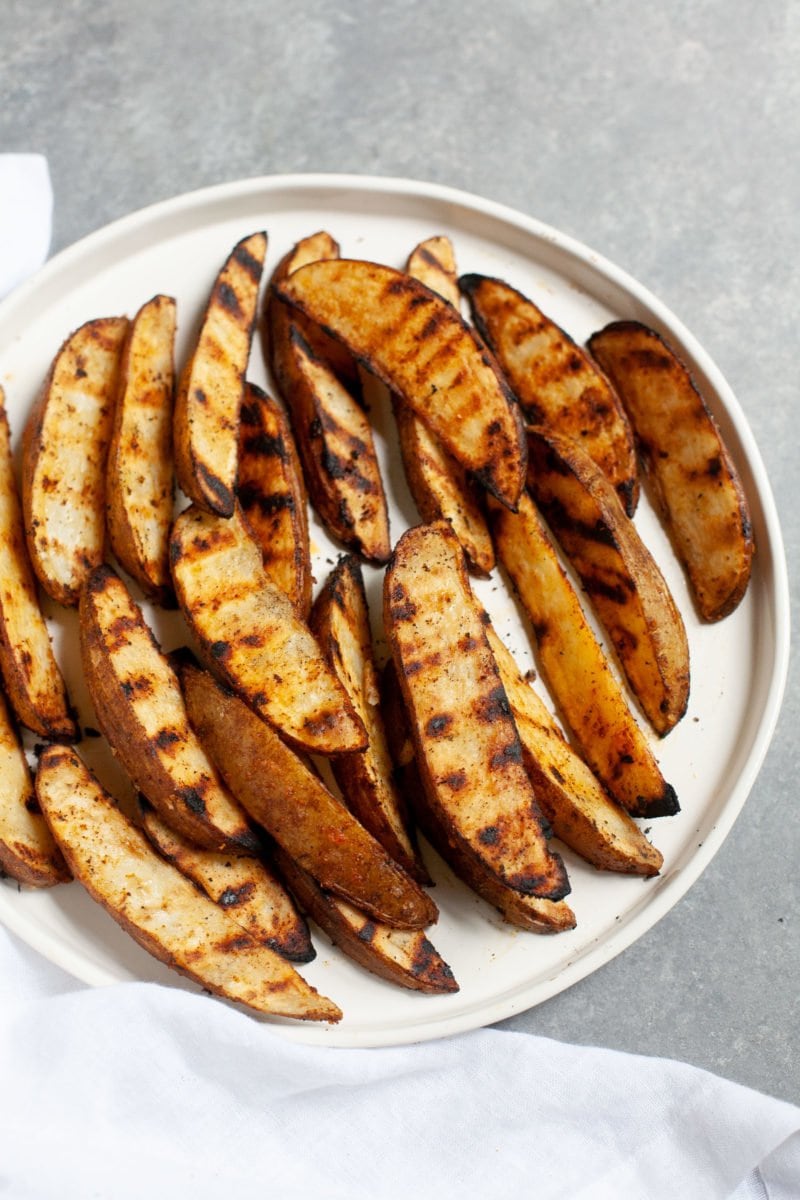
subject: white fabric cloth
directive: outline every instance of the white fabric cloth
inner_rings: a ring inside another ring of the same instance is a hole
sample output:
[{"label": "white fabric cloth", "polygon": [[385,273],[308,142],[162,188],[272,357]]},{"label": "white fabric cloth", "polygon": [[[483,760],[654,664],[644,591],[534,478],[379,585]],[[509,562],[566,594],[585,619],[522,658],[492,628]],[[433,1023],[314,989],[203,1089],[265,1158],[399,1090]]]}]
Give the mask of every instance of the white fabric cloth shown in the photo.
[{"label": "white fabric cloth", "polygon": [[[0,1195],[13,1200],[208,1198],[234,1194],[239,1200],[275,1195],[285,1200],[372,1200],[530,1196],[538,1200],[796,1200],[800,1195],[800,1109],[686,1065],[489,1029],[417,1046],[371,1050],[342,1050],[294,1045],[254,1019],[206,996],[145,983],[87,989],[0,928]],[[0,296],[43,262],[50,240],[51,196],[46,164],[39,156],[0,156]]]},{"label": "white fabric cloth", "polygon": [[35,272],[46,259],[51,242],[53,197],[46,157],[39,154],[0,154],[0,299]]}]

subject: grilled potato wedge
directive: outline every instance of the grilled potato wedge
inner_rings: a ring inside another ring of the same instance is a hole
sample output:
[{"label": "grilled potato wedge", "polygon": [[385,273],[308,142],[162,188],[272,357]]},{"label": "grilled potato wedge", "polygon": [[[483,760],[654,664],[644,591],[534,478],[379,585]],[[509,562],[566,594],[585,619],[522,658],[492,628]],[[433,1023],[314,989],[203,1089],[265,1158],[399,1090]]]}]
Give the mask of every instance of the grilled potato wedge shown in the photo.
[{"label": "grilled potato wedge", "polygon": [[740,478],[714,418],[684,365],[659,334],[636,321],[614,322],[591,337],[588,344],[592,354],[612,380],[630,417],[638,446],[659,507],[678,556],[686,570],[699,613],[705,621],[715,622],[732,612],[740,602],[748,585],[755,546],[749,509]]},{"label": "grilled potato wedge", "polygon": [[580,602],[560,563],[532,500],[525,494],[516,515],[490,500],[496,549],[531,620],[537,640],[539,663],[552,695],[586,762],[614,799],[633,816],[654,817],[674,814],[680,808],[673,788],[665,782],[646,739],[630,711],[620,687],[584,615]]},{"label": "grilled potato wedge", "polygon": [[339,246],[327,233],[321,232],[299,242],[279,264],[271,280],[266,311],[270,359],[277,384],[288,408],[311,502],[331,534],[370,561],[385,562],[390,554],[388,509],[370,424],[361,405],[361,385],[357,364],[348,350],[300,313],[289,309],[275,297],[275,288],[299,268],[313,261],[339,259]]},{"label": "grilled potato wedge", "polygon": [[526,449],[519,411],[493,360],[477,344],[471,330],[452,306],[412,277],[385,266],[351,259],[310,263],[275,285],[275,294],[324,327],[325,331],[340,339],[368,370],[377,376],[421,417],[462,466],[475,474],[480,483],[511,509],[515,507],[524,483]]},{"label": "grilled potato wedge", "polygon": [[64,605],[77,606],[82,586],[94,566],[102,562],[105,550],[105,475],[121,349],[128,325],[127,318],[107,318],[88,322],[69,337],[58,352],[38,400],[26,424],[23,439],[22,498],[26,537],[33,568],[47,594]]},{"label": "grilled potato wedge", "polygon": [[459,311],[461,299],[458,283],[455,254],[452,243],[448,237],[440,235],[427,239],[416,246],[409,256],[406,266],[407,273],[438,294]]},{"label": "grilled potato wedge", "polygon": [[342,952],[368,971],[397,985],[428,994],[444,994],[457,992],[459,988],[451,970],[422,931],[397,929],[373,920],[349,903],[325,891],[283,851],[277,850],[276,863],[301,908],[312,918]]},{"label": "grilled potato wedge", "polygon": [[366,414],[326,361],[316,355],[298,327],[290,322],[287,343],[275,349],[279,387],[291,415],[292,425],[311,502],[331,534],[368,560],[381,563],[388,559],[390,552],[388,509],[371,428]]},{"label": "grilled potato wedge", "polygon": [[82,594],[80,613],[81,646],[84,675],[100,727],[120,763],[133,782],[170,825],[199,846],[216,850],[237,848],[257,853],[260,843],[244,811],[228,792],[189,725],[176,673],[160,649],[122,580],[106,565],[93,571]]},{"label": "grilled potato wedge", "polygon": [[[449,520],[464,550],[471,568],[481,575],[488,575],[494,567],[494,549],[475,489],[465,471],[443,447],[439,440],[409,406],[395,393],[392,400],[398,431],[401,454],[408,486],[423,521],[430,523],[440,519]],[[460,302],[452,243],[441,235],[419,244],[408,258],[407,271],[458,309]]]},{"label": "grilled potato wedge", "polygon": [[544,826],[522,759],[522,750],[499,674],[485,635],[481,615],[471,591],[460,546],[447,521],[408,530],[399,541],[386,574],[384,589],[384,626],[411,723],[426,802],[451,841],[460,844],[465,854],[476,858],[503,883],[523,893],[557,901],[568,893],[569,885],[561,858],[548,849]]},{"label": "grilled potato wedge", "polygon": [[109,542],[119,562],[151,599],[160,604],[174,602],[169,568],[168,541],[174,506],[174,472],[172,452],[172,430],[174,383],[174,345],[176,326],[176,303],[172,297],[157,295],[141,308],[130,324],[121,359],[120,380],[106,474],[106,507]]},{"label": "grilled potato wedge", "polygon": [[36,782],[37,795],[46,819],[76,878],[126,932],[156,958],[216,994],[243,1003],[256,1011],[301,1019],[338,1021],[342,1011],[305,982],[288,962],[268,946],[257,944],[242,928],[151,848],[142,832],[124,816],[73,750],[51,746],[42,755]]},{"label": "grilled potato wedge", "polygon": [[247,382],[241,411],[237,497],[251,532],[261,547],[263,564],[268,576],[291,600],[300,618],[307,621],[311,606],[312,574],[306,505],[306,494],[301,470],[289,423],[280,405],[254,384]]},{"label": "grilled potato wedge", "polygon": [[554,535],[577,572],[601,622],[609,636],[631,688],[654,729],[663,737],[686,713],[690,681],[689,647],[684,624],[664,577],[621,505],[614,488],[579,443],[541,427],[528,429],[529,457],[528,482],[531,493]]},{"label": "grilled potato wedge", "polygon": [[639,495],[633,434],[621,404],[609,382],[583,350],[530,300],[501,280],[471,273],[460,278],[461,290],[468,298],[477,329],[494,353],[529,424],[545,425],[577,440],[612,482],[629,516],[634,513]]},{"label": "grilled potato wedge", "polygon": [[181,376],[174,411],[174,441],[177,476],[181,488],[194,503],[206,511],[230,517],[234,511],[238,448],[239,417],[246,371],[257,312],[258,295],[267,245],[266,233],[258,232],[240,241],[234,248],[215,281],[193,353]]},{"label": "grilled potato wedge", "polygon": [[321,754],[336,754],[365,748],[367,735],[342,686],[328,666],[320,648],[306,625],[298,618],[290,600],[266,575],[260,551],[237,510],[229,520],[191,506],[180,514],[174,523],[170,548],[173,577],[180,606],[197,638],[206,663],[247,701],[249,705],[296,746]]},{"label": "grilled potato wedge", "polygon": [[459,841],[451,839],[444,824],[439,821],[433,809],[423,801],[424,789],[417,763],[410,725],[401,694],[394,665],[390,658],[381,675],[381,701],[396,784],[428,840],[459,878],[499,912],[508,923],[528,931],[543,934],[563,932],[575,927],[575,915],[564,900],[553,901],[523,894],[505,884],[477,858],[464,849]]},{"label": "grilled potato wedge", "polygon": [[250,814],[298,864],[323,886],[387,924],[419,929],[436,921],[438,913],[431,899],[404,872],[300,758],[232,692],[195,666],[182,664],[181,675],[191,721],[231,789]]},{"label": "grilled potato wedge", "polygon": [[19,497],[16,484],[4,392],[0,386],[0,578],[4,582],[0,592],[0,668],[8,696],[19,720],[39,735],[58,741],[70,741],[77,737],[77,729],[70,711],[64,682],[54,656],[48,632],[39,604],[25,540]]},{"label": "grilled potato wedge", "polygon": [[346,802],[361,823],[411,876],[421,883],[431,883],[408,828],[408,819],[402,801],[392,783],[392,767],[380,712],[378,684],[371,637],[369,613],[361,568],[354,556],[342,558],[330,575],[314,606],[311,625],[331,667],[344,687],[367,732],[368,745],[361,753],[342,756],[333,762],[332,769]]},{"label": "grilled potato wedge", "polygon": [[293,962],[310,962],[316,956],[307,927],[282,885],[264,862],[252,856],[206,850],[197,847],[170,828],[144,798],[140,796],[141,827],[157,851],[226,912],[256,943],[266,945]]},{"label": "grilled potato wedge", "polygon": [[22,884],[34,887],[50,887],[70,879],[71,875],[41,813],[23,748],[4,700],[0,694],[0,870]]},{"label": "grilled potato wedge", "polygon": [[326,231],[320,231],[301,240],[281,259],[272,276],[265,300],[263,330],[265,345],[265,358],[271,365],[277,379],[280,374],[280,348],[286,346],[290,326],[297,326],[315,356],[329,365],[351,396],[360,399],[362,394],[361,378],[357,362],[341,343],[328,335],[316,324],[297,312],[293,312],[275,298],[273,285],[286,278],[302,266],[315,261],[340,258],[340,246]]},{"label": "grilled potato wedge", "polygon": [[584,859],[600,869],[647,876],[657,875],[663,864],[662,855],[647,839],[629,815],[612,802],[588,767],[569,746],[547,708],[520,671],[512,655],[491,626],[487,625],[486,631],[521,740],[524,763],[534,786],[538,802],[555,835]]}]

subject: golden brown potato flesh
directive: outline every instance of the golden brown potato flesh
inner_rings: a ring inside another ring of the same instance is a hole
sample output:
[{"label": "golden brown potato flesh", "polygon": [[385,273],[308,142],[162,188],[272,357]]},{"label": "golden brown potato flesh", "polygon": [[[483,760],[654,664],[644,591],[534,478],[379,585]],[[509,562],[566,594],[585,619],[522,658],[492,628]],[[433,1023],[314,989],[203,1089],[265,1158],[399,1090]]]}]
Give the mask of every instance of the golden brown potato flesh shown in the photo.
[{"label": "golden brown potato flesh", "polygon": [[547,708],[520,671],[511,654],[490,625],[486,629],[521,740],[524,761],[535,790],[538,802],[557,837],[587,861],[600,869],[647,876],[657,875],[663,863],[662,855],[647,839],[629,815],[613,803],[582,759],[570,747]]},{"label": "golden brown potato flesh", "polygon": [[429,994],[445,994],[459,991],[458,985],[449,966],[441,957],[422,930],[397,929],[376,921],[346,901],[327,892],[283,851],[279,850],[276,856],[276,863],[301,907],[316,923],[342,952],[366,970],[399,986]]},{"label": "golden brown potato flesh", "polygon": [[332,762],[333,772],[345,800],[358,819],[396,860],[420,883],[431,883],[409,831],[407,814],[392,781],[392,767],[380,712],[377,676],[372,645],[369,614],[361,567],[352,555],[339,561],[316,600],[312,615],[312,627],[331,667],[344,687],[367,732],[368,743],[363,752],[342,756]]},{"label": "golden brown potato flesh", "polygon": [[241,414],[239,446],[238,500],[252,534],[260,545],[264,567],[270,579],[286,593],[302,619],[308,619],[311,604],[312,576],[306,506],[306,494],[296,449],[287,417],[278,403],[254,384],[247,382]]},{"label": "golden brown potato flesh", "polygon": [[227,790],[189,724],[178,680],[122,580],[108,566],[94,570],[82,594],[80,614],[82,660],[86,683],[100,727],[120,763],[133,782],[170,825],[198,845],[211,849],[233,848],[258,851],[259,842],[244,811]]},{"label": "golden brown potato flesh", "polygon": [[168,541],[174,506],[174,469],[172,451],[172,431],[174,384],[174,345],[176,325],[176,302],[170,297],[159,295],[146,303],[132,320],[122,352],[119,387],[106,475],[107,528],[112,549],[121,565],[155,602],[169,604],[172,594],[168,554]]},{"label": "golden brown potato flesh", "polygon": [[544,827],[522,759],[522,750],[500,677],[485,635],[482,617],[471,591],[461,548],[447,521],[408,530],[399,541],[386,574],[384,589],[384,625],[411,723],[424,790],[423,800],[434,812],[451,841],[460,843],[466,854],[477,858],[502,882],[523,893],[557,901],[570,891],[562,859],[548,849]]},{"label": "golden brown potato flesh", "polygon": [[304,869],[324,887],[388,924],[419,929],[435,921],[439,913],[431,900],[390,857],[338,799],[329,792],[316,774],[259,718],[239,698],[205,672],[189,664],[182,665],[181,674],[192,723],[234,793],[254,819]]},{"label": "golden brown potato flesh", "polygon": [[326,361],[317,356],[299,328],[290,322],[286,343],[276,347],[279,388],[291,415],[292,427],[303,466],[305,481],[312,504],[331,534],[368,560],[381,563],[388,559],[390,551],[388,508],[371,428],[366,414]]},{"label": "golden brown potato flesh", "polygon": [[301,1019],[335,1021],[341,1018],[340,1009],[305,982],[287,961],[268,946],[258,944],[218,906],[154,852],[141,831],[125,817],[73,750],[50,746],[42,756],[36,782],[37,795],[46,819],[76,878],[117,923],[154,957],[216,994],[244,1004],[259,1012]]},{"label": "golden brown potato flesh", "polygon": [[193,502],[206,511],[230,517],[234,511],[238,447],[239,414],[257,309],[258,294],[267,246],[266,234],[258,232],[242,240],[235,246],[216,279],[203,319],[197,342],[181,377],[176,398],[174,417],[175,466],[180,487]]},{"label": "golden brown potato flesh", "polygon": [[423,419],[457,461],[505,504],[514,508],[524,484],[526,447],[518,409],[494,362],[477,343],[471,331],[455,309],[435,293],[406,274],[375,263],[353,260],[335,260],[310,263],[275,285],[275,294],[341,340],[354,355]]},{"label": "golden brown potato flesh", "polygon": [[370,561],[385,562],[390,554],[388,509],[370,424],[361,404],[362,389],[357,365],[349,351],[312,321],[278,301],[274,288],[299,268],[313,261],[338,259],[340,247],[327,233],[321,232],[302,240],[281,260],[271,279],[266,310],[270,361],[277,384],[288,409],[311,502],[331,534]]},{"label": "golden brown potato flesh", "polygon": [[23,748],[4,700],[0,694],[0,870],[22,884],[34,887],[50,887],[70,879],[71,875],[41,813]]},{"label": "golden brown potato flesh", "polygon": [[528,480],[530,491],[560,545],[580,577],[583,587],[612,643],[631,688],[654,729],[661,735],[668,733],[686,712],[690,681],[689,648],[684,624],[664,577],[620,503],[616,491],[579,443],[541,427],[528,430],[529,452]]},{"label": "golden brown potato flesh", "polygon": [[555,901],[522,894],[505,884],[476,857],[470,854],[459,841],[451,839],[444,823],[438,820],[434,810],[424,802],[424,790],[408,719],[393,663],[390,658],[381,675],[381,700],[390,751],[394,763],[396,783],[428,840],[460,879],[490,905],[497,909],[507,922],[526,931],[542,934],[554,934],[575,928],[575,915],[564,900]]},{"label": "golden brown potato flesh", "polygon": [[[408,485],[421,517],[427,523],[442,519],[449,520],[463,548],[472,570],[487,576],[494,567],[494,549],[474,486],[461,466],[444,448],[439,440],[413,410],[394,393],[392,400],[398,431],[401,454]],[[419,244],[410,256],[407,265],[407,272],[458,308],[460,301],[452,243],[445,236],[437,236]]]},{"label": "golden brown potato flesh", "polygon": [[77,736],[77,729],[70,711],[65,685],[54,656],[47,628],[40,608],[25,539],[20,503],[16,484],[4,392],[0,386],[0,579],[3,583],[0,593],[0,667],[8,696],[19,720],[39,735],[57,741],[71,741]]},{"label": "golden brown potato flesh", "polygon": [[501,280],[471,273],[460,278],[460,287],[469,300],[476,327],[494,353],[529,424],[545,425],[576,439],[610,479],[629,515],[635,511],[638,494],[635,451],[632,433],[622,405],[609,382],[583,350],[530,300]]},{"label": "golden brown potato flesh", "polygon": [[530,618],[536,636],[539,664],[551,693],[585,760],[613,798],[632,816],[654,817],[674,814],[680,808],[673,788],[665,782],[645,737],[631,713],[621,689],[584,614],[578,598],[561,565],[533,501],[525,495],[516,515],[491,502],[490,506],[497,552]]},{"label": "golden brown potato flesh", "polygon": [[157,851],[226,912],[256,943],[266,945],[293,962],[310,962],[315,956],[307,926],[282,885],[264,862],[252,856],[201,849],[175,832],[144,799],[140,797],[141,825],[148,838]]},{"label": "golden brown potato flesh", "polygon": [[288,338],[290,325],[296,326],[316,357],[327,363],[351,395],[358,400],[362,394],[362,384],[357,362],[342,343],[329,336],[319,326],[296,311],[291,310],[274,297],[274,285],[308,263],[323,260],[339,259],[341,247],[327,231],[318,231],[295,244],[280,261],[273,274],[265,297],[263,330],[265,345],[265,355],[277,379],[281,371],[280,356]]},{"label": "golden brown potato flesh", "polygon": [[755,546],[749,509],[740,478],[714,418],[685,365],[656,332],[633,320],[613,323],[592,336],[588,343],[591,353],[612,380],[626,408],[654,494],[677,553],[685,567],[699,613],[705,621],[717,621],[736,609],[747,588]]},{"label": "golden brown potato flesh", "polygon": [[105,475],[117,385],[120,354],[128,323],[124,317],[92,320],[73,333],[61,347],[26,425],[23,440],[22,501],[28,547],[34,571],[48,594],[63,605],[77,606],[82,586],[94,566],[103,561],[105,549]]},{"label": "golden brown potato flesh", "polygon": [[237,510],[232,518],[225,519],[192,506],[181,513],[174,523],[171,541],[172,572],[178,599],[207,664],[257,712],[297,747],[325,755],[364,749],[367,734],[338,679],[328,666],[318,644],[284,592],[269,580],[263,566],[261,552]]}]

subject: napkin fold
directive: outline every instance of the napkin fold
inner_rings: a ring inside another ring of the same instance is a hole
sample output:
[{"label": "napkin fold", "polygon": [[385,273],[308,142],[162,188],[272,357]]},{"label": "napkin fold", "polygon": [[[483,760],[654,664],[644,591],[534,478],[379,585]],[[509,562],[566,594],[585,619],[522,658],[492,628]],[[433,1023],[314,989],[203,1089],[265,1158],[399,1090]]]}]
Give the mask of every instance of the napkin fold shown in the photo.
[{"label": "napkin fold", "polygon": [[[360,1200],[533,1196],[543,1200],[794,1200],[800,1196],[800,1109],[684,1064],[489,1029],[415,1046],[362,1050],[303,1046],[284,1039],[267,1025],[204,995],[142,982],[89,990],[0,928],[0,1195],[22,1200],[97,1196],[125,1200],[189,1195],[198,1200],[229,1194],[240,1200],[275,1195],[285,1200]],[[50,243],[52,198],[46,161],[39,155],[0,155],[0,297],[42,265]]]}]

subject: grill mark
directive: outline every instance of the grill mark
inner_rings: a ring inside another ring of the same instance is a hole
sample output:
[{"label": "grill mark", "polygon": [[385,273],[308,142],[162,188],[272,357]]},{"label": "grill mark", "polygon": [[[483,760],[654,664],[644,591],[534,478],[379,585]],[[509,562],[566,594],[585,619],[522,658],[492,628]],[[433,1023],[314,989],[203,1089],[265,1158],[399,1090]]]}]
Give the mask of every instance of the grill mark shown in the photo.
[{"label": "grill mark", "polygon": [[245,245],[238,245],[233,252],[232,257],[238,265],[242,267],[255,283],[259,283],[262,273],[262,263],[249,252]]}]

